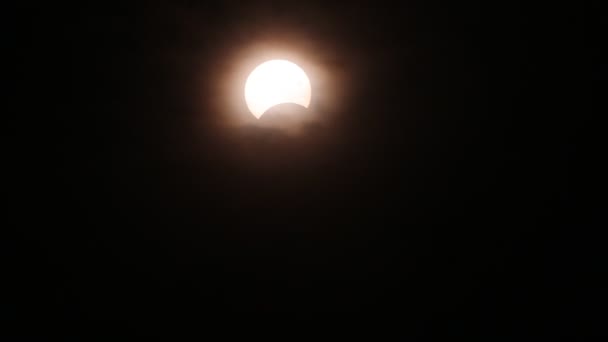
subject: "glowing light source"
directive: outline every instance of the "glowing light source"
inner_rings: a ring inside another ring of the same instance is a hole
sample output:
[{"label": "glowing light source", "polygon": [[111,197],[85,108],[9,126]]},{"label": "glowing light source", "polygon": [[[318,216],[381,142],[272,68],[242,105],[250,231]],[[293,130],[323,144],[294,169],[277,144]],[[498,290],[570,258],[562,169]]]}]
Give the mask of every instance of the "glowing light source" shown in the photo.
[{"label": "glowing light source", "polygon": [[248,108],[255,117],[259,119],[268,109],[279,104],[288,103],[293,103],[308,108],[311,101],[311,86],[309,78],[306,74],[298,65],[286,60],[271,60],[261,64],[250,73],[245,85],[245,98]]}]

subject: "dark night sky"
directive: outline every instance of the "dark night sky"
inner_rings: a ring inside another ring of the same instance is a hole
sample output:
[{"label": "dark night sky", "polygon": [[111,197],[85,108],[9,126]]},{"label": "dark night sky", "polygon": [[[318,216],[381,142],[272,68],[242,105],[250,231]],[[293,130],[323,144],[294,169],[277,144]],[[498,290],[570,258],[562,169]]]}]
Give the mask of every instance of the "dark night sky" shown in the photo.
[{"label": "dark night sky", "polygon": [[[583,133],[585,103],[554,93],[555,81],[573,76],[564,67],[556,77],[554,67],[583,49],[579,31],[556,25],[563,21],[517,1],[491,5],[473,2],[408,1],[399,6],[378,3],[246,2],[152,1],[129,5],[25,6],[16,22],[19,64],[15,89],[28,95],[17,105],[25,121],[18,140],[18,159],[28,166],[13,202],[20,204],[16,229],[2,244],[9,288],[1,310],[4,319],[25,323],[17,336],[69,336],[86,341],[98,336],[113,336],[114,326],[127,330],[121,336],[155,336],[175,325],[205,335],[207,325],[266,315],[384,318],[399,325],[402,336],[426,340],[442,336],[513,340],[526,336],[565,337],[602,334],[598,310],[607,297],[598,278],[605,270],[604,244],[596,231],[606,224],[598,204],[586,194],[599,174],[587,148],[593,139]],[[324,119],[296,136],[268,128],[223,126],[226,114],[220,87],[227,67],[259,41],[295,50],[332,76],[341,96],[313,108]],[[606,80],[605,68],[593,68],[594,83],[581,85],[580,92]],[[575,28],[581,18],[573,11],[567,18]],[[589,91],[584,96],[597,97],[600,91]],[[546,53],[555,47],[563,54]]]}]

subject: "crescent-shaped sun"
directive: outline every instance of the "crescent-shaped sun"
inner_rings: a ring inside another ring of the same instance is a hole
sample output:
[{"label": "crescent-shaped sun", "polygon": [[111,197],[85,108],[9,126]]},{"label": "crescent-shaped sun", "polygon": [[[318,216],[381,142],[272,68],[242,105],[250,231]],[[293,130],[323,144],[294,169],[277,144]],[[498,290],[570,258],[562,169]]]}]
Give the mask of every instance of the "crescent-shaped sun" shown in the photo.
[{"label": "crescent-shaped sun", "polygon": [[288,103],[293,103],[308,108],[311,101],[311,86],[309,78],[306,74],[298,65],[286,60],[271,60],[261,64],[252,71],[247,80],[245,86],[245,98],[248,108],[255,117],[259,119],[268,109],[279,104]]}]

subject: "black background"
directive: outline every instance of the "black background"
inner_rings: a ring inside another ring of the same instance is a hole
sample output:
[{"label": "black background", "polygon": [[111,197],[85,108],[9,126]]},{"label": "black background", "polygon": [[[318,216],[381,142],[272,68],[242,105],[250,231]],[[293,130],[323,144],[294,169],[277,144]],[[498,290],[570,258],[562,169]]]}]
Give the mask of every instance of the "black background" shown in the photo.
[{"label": "black background", "polygon": [[[581,15],[572,9],[559,14],[513,1],[495,4],[429,1],[404,2],[401,6],[380,3],[238,2],[153,1],[118,5],[25,6],[16,21],[17,65],[17,117],[22,120],[10,145],[21,165],[13,203],[18,203],[13,233],[3,244],[7,290],[2,306],[3,320],[20,322],[15,336],[60,336],[86,340],[99,336],[133,336],[153,336],[177,326],[203,335],[222,322],[238,333],[238,319],[330,317],[334,318],[380,318],[399,327],[399,335],[424,340],[440,336],[512,340],[526,336],[565,338],[602,335],[600,310],[606,295],[599,278],[605,269],[599,204],[586,193],[600,173],[589,149],[592,138],[583,132],[587,107],[601,92],[593,87],[605,82],[606,70],[590,62],[570,70],[584,44]],[[274,35],[290,43],[291,33],[302,42],[324,47],[324,67],[350,75],[338,113],[330,120],[295,137],[262,127],[229,128],[217,124],[224,113],[212,105],[219,61],[233,57],[240,46]],[[559,87],[578,75],[591,75],[595,83],[581,82],[567,91]],[[197,85],[200,75],[209,74],[202,88]]]}]

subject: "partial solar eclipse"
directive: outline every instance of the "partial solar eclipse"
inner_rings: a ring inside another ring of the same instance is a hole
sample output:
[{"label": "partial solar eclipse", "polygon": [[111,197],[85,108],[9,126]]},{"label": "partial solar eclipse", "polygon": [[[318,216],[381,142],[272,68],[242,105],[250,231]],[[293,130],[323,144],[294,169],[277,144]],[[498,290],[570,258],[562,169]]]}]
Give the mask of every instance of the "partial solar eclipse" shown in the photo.
[{"label": "partial solar eclipse", "polygon": [[246,103],[249,109],[254,116],[259,119],[267,110],[277,105],[287,103],[293,103],[308,108],[311,101],[311,86],[309,78],[306,74],[298,65],[286,60],[271,60],[261,64],[252,71],[247,80],[245,86],[245,97]]}]

